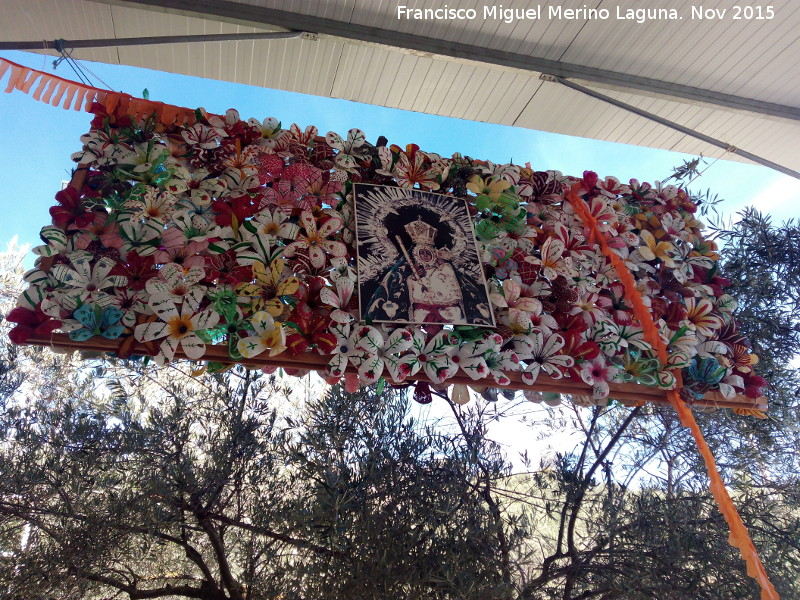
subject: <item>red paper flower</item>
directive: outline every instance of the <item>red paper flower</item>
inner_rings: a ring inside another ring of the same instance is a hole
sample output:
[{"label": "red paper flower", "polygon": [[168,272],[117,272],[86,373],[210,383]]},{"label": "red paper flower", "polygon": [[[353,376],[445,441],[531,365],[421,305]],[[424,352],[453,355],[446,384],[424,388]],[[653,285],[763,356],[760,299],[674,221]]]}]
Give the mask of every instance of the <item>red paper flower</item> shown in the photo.
[{"label": "red paper flower", "polygon": [[582,381],[580,369],[582,363],[597,358],[600,354],[600,350],[598,344],[593,341],[585,341],[579,336],[565,337],[565,344],[561,351],[561,353],[572,357],[575,361],[574,365],[565,369],[567,376],[574,381]]},{"label": "red paper flower", "polygon": [[265,185],[281,177],[283,171],[285,167],[284,159],[275,154],[260,154],[257,161],[260,163],[259,174],[259,179],[262,185]]},{"label": "red paper flower", "polygon": [[9,332],[9,339],[16,344],[23,344],[33,335],[47,335],[51,333],[62,325],[61,321],[53,319],[43,313],[38,306],[35,311],[22,307],[15,307],[6,317],[7,321],[18,324]]},{"label": "red paper flower", "polygon": [[294,295],[298,299],[298,303],[305,306],[313,312],[325,315],[329,315],[331,310],[321,298],[321,291],[328,285],[326,280],[321,277],[307,277],[301,282],[297,291]]},{"label": "red paper flower", "polygon": [[597,173],[588,170],[583,172],[583,177],[580,182],[581,187],[588,192],[591,192],[597,186],[599,179]]},{"label": "red paper flower", "polygon": [[290,313],[288,321],[294,325],[294,332],[286,337],[286,347],[294,357],[315,347],[320,354],[330,354],[335,347],[337,342],[335,335],[327,330],[330,324],[330,318],[311,311],[310,306],[303,304],[298,304],[296,308]]},{"label": "red paper flower", "polygon": [[573,338],[576,340],[580,340],[585,337],[585,333],[588,328],[588,324],[580,313],[571,314],[558,311],[554,317],[558,325],[553,332],[561,334],[564,339],[568,341]]},{"label": "red paper flower", "polygon": [[153,256],[142,257],[133,250],[127,254],[126,261],[118,263],[111,272],[112,275],[118,275],[126,277],[128,281],[127,288],[134,290],[143,290],[148,280],[158,276],[159,272],[155,267],[155,261]]},{"label": "red paper flower", "polygon": [[766,380],[760,376],[752,374],[745,374],[743,377],[745,384],[745,393],[748,398],[758,398],[762,396],[768,384]]},{"label": "red paper flower", "polygon": [[216,281],[218,285],[224,285],[235,286],[243,282],[248,282],[252,279],[253,273],[250,265],[243,266],[237,262],[237,256],[235,250],[229,250],[224,253],[205,257],[206,273],[206,281],[211,282]]},{"label": "red paper flower", "polygon": [[716,273],[716,269],[711,270],[698,267],[694,267],[694,275],[691,281],[698,283],[708,285],[712,290],[715,297],[720,297],[725,293],[723,289],[730,287],[730,280],[720,276]]},{"label": "red paper flower", "polygon": [[249,196],[241,195],[234,197],[230,197],[212,202],[211,206],[213,211],[217,212],[215,220],[217,224],[221,226],[232,226],[234,216],[240,226],[246,218],[251,217],[255,211],[252,200]]},{"label": "red paper flower", "polygon": [[95,214],[85,208],[82,202],[78,191],[70,185],[56,194],[55,198],[59,205],[51,207],[49,210],[54,225],[67,231],[75,229],[83,229],[90,225],[94,220]]}]

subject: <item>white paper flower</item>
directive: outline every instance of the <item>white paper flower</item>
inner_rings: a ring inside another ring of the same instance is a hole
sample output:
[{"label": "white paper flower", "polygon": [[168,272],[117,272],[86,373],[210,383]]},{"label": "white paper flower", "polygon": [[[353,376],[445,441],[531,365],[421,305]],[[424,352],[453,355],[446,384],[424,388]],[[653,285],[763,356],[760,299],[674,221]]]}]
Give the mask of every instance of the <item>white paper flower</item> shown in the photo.
[{"label": "white paper flower", "polygon": [[219,315],[213,310],[196,312],[203,295],[203,290],[193,290],[181,305],[180,312],[171,294],[150,297],[149,305],[161,321],[139,325],[134,330],[134,338],[141,342],[163,340],[154,361],[161,366],[173,358],[179,345],[188,358],[196,360],[202,357],[205,352],[205,344],[195,332],[213,327],[219,322]]},{"label": "white paper flower", "polygon": [[453,339],[452,332],[441,331],[425,344],[425,333],[420,329],[415,329],[412,338],[412,357],[408,362],[410,376],[422,369],[430,380],[435,383],[442,383],[447,379],[453,377],[458,370],[458,365],[452,362],[451,355],[457,351],[457,342]]},{"label": "white paper flower", "polygon": [[252,315],[251,323],[256,334],[255,336],[251,336],[241,339],[237,343],[237,348],[240,354],[246,358],[252,358],[259,355],[268,350],[269,350],[269,356],[274,356],[281,353],[286,349],[285,342],[285,332],[280,322],[276,325],[272,316],[267,311],[260,311]]},{"label": "white paper flower", "polygon": [[565,342],[561,335],[555,334],[546,336],[542,331],[535,330],[528,337],[530,345],[527,349],[525,361],[527,365],[522,375],[523,382],[528,385],[534,384],[542,370],[553,379],[561,379],[564,374],[563,370],[574,365],[574,359],[570,356],[559,353]]},{"label": "white paper flower", "polygon": [[374,383],[382,376],[384,369],[388,370],[390,378],[397,383],[403,381],[409,373],[409,365],[414,359],[413,355],[403,355],[403,353],[412,347],[412,334],[408,329],[403,328],[392,331],[387,338],[379,331],[373,327],[364,325],[356,329],[356,345],[366,353],[359,368],[359,379],[366,384]]},{"label": "white paper flower", "polygon": [[113,288],[127,285],[127,278],[122,276],[114,276],[109,274],[117,262],[107,257],[100,258],[92,267],[93,254],[85,251],[69,253],[68,257],[73,267],[72,269],[62,264],[52,266],[52,276],[63,286],[56,293],[59,303],[67,309],[72,310],[83,304],[94,303],[103,308],[113,303],[110,294]]},{"label": "white paper flower", "polygon": [[159,278],[154,278],[147,280],[145,286],[148,293],[154,296],[169,296],[175,302],[179,302],[191,292],[194,290],[194,286],[204,278],[205,272],[203,268],[198,266],[193,266],[187,269],[176,263],[168,263],[161,267],[159,271]]},{"label": "white paper flower", "polygon": [[340,377],[344,376],[348,362],[352,363],[355,367],[360,367],[365,355],[364,350],[357,346],[357,334],[352,332],[350,324],[331,324],[330,330],[336,338],[336,345],[332,352],[332,357],[327,366],[326,371],[331,377]]}]

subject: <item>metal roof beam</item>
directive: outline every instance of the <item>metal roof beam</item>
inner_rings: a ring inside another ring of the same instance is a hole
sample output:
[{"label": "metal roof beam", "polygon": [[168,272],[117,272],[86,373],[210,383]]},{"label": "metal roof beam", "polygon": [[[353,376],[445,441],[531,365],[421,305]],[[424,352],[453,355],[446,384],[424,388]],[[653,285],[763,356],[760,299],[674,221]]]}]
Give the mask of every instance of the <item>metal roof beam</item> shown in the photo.
[{"label": "metal roof beam", "polygon": [[60,52],[64,49],[98,48],[149,45],[187,43],[288,39],[304,36],[304,32],[263,32],[256,33],[207,34],[193,35],[153,36],[126,38],[110,38],[98,39],[17,41],[0,41],[0,50],[45,50],[52,49]]},{"label": "metal roof beam", "polygon": [[744,150],[735,147],[722,141],[644,110],[563,78],[546,74],[541,74],[540,79],[559,83],[587,95],[618,107],[643,117],[676,130],[686,135],[694,137],[714,146],[718,147],[752,161],[800,180],[800,173],[794,170]]},{"label": "metal roof beam", "polygon": [[93,0],[101,3],[142,8],[203,18],[213,18],[249,26],[274,26],[289,30],[311,32],[351,40],[395,47],[430,54],[538,73],[545,73],[564,78],[573,78],[632,90],[636,90],[748,112],[800,121],[800,108],[746,98],[705,89],[612,71],[508,52],[341,21],[225,0]]}]

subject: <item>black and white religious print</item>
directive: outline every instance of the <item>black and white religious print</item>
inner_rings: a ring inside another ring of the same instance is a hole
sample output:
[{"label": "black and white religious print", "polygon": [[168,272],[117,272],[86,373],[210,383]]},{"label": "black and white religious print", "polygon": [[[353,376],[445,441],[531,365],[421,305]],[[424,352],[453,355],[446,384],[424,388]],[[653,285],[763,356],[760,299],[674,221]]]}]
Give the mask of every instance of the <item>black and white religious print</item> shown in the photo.
[{"label": "black and white religious print", "polygon": [[471,219],[464,199],[417,190],[360,183],[354,185],[354,201],[356,222],[360,317],[363,321],[420,324],[495,326],[488,296],[486,282],[479,256]]}]

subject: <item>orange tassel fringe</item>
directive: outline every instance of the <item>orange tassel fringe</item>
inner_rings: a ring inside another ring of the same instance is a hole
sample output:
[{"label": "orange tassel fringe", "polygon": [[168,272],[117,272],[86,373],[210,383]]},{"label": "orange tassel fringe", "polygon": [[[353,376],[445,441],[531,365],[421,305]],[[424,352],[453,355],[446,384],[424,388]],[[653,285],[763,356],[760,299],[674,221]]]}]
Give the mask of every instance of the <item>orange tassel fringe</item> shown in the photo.
[{"label": "orange tassel fringe", "polygon": [[77,111],[91,112],[91,107],[94,102],[104,105],[108,113],[112,115],[117,108],[134,119],[145,118],[154,114],[159,122],[167,126],[178,124],[194,124],[196,114],[190,109],[133,97],[127,94],[96,88],[23,66],[0,57],[0,81],[10,71],[8,83],[4,90],[7,94],[17,90],[30,95],[36,100],[55,106],[61,104],[64,109],[72,108]]}]

